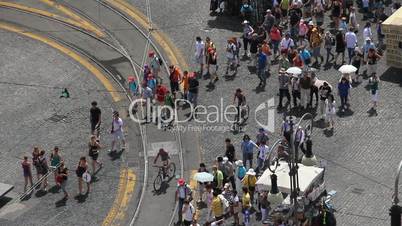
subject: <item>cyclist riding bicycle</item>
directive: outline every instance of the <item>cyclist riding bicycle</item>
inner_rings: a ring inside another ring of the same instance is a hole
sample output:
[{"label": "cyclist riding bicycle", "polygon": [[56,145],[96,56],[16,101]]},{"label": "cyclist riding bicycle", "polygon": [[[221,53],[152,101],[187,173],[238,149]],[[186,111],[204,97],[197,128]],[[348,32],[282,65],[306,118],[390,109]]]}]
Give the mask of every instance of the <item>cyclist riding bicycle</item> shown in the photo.
[{"label": "cyclist riding bicycle", "polygon": [[160,148],[158,153],[154,160],[154,163],[155,165],[159,157],[161,157],[162,166],[163,174],[163,178],[166,178],[166,169],[168,168],[169,164],[170,157],[168,152],[166,151],[162,148]]},{"label": "cyclist riding bicycle", "polygon": [[236,101],[237,98],[237,124],[240,120],[241,112],[242,109],[241,108],[246,105],[246,99],[240,88],[237,88],[235,94],[234,93],[233,105]]}]

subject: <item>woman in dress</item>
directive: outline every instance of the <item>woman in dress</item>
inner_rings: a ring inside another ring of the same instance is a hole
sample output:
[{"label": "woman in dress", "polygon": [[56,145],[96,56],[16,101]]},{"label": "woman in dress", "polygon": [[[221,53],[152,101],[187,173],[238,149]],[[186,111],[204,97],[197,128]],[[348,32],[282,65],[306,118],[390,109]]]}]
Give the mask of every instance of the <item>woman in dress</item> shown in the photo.
[{"label": "woman in dress", "polygon": [[328,123],[328,127],[326,128],[333,129],[334,124],[334,120],[336,112],[336,108],[334,96],[331,94],[329,94],[327,99],[325,100],[326,110],[326,122]]},{"label": "woman in dress", "polygon": [[34,149],[32,153],[32,163],[36,170],[37,174],[37,178],[39,181],[40,176],[39,178],[39,173],[40,169],[38,169],[39,167],[38,161],[39,159],[40,152],[38,147],[34,147]]},{"label": "woman in dress", "polygon": [[335,38],[336,52],[337,53],[335,59],[335,65],[337,65],[337,63],[339,55],[342,55],[342,60],[341,64],[343,64],[346,62],[344,61],[345,53],[346,43],[344,37],[344,33],[343,35],[342,31],[338,31]]},{"label": "woman in dress", "polygon": [[33,185],[32,174],[31,167],[31,163],[29,161],[27,156],[24,156],[23,159],[24,159],[21,163],[23,170],[24,182],[25,180],[24,188],[24,192],[28,191],[27,190],[28,183],[29,181],[31,188]]},{"label": "woman in dress", "polygon": [[38,160],[38,170],[39,177],[43,177],[44,178],[42,182],[43,189],[46,193],[47,190],[48,182],[47,183],[47,178],[46,174],[48,173],[49,169],[45,154],[45,150],[42,150],[39,155]]}]

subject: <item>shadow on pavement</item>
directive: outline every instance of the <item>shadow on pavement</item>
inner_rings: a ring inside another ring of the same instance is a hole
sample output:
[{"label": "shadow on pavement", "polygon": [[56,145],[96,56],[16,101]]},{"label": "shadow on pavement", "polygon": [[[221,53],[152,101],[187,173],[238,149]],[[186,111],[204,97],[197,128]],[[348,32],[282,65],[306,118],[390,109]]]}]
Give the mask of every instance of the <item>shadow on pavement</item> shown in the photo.
[{"label": "shadow on pavement", "polygon": [[114,161],[120,159],[122,154],[123,154],[124,150],[121,150],[117,152],[109,152],[109,156],[110,156],[112,161]]},{"label": "shadow on pavement", "polygon": [[74,197],[75,201],[76,199],[78,203],[82,203],[85,202],[88,196],[87,192],[86,194],[80,194]]},{"label": "shadow on pavement", "polygon": [[12,198],[3,196],[3,197],[0,198],[0,208],[1,208],[6,205],[6,204],[12,200]]},{"label": "shadow on pavement", "polygon": [[402,88],[402,76],[399,75],[402,73],[402,69],[393,68],[389,68],[379,77],[381,81],[391,82],[394,83],[398,83]]},{"label": "shadow on pavement", "polygon": [[39,198],[44,196],[48,193],[46,191],[42,190],[38,190],[35,194],[35,196]]},{"label": "shadow on pavement", "polygon": [[49,189],[48,192],[54,194],[59,193],[60,187],[56,185],[55,185]]},{"label": "shadow on pavement", "polygon": [[55,204],[56,208],[66,206],[67,199],[65,198],[63,198],[57,201],[56,202]]},{"label": "shadow on pavement", "polygon": [[158,196],[164,194],[166,194],[167,189],[170,187],[169,183],[171,179],[170,180],[166,182],[165,180],[161,185],[161,187],[159,191],[153,191],[154,196]]},{"label": "shadow on pavement", "polygon": [[213,28],[229,30],[235,32],[242,32],[242,30],[241,21],[239,17],[223,16],[218,16],[214,19],[211,19],[207,21],[208,26],[209,28]]}]

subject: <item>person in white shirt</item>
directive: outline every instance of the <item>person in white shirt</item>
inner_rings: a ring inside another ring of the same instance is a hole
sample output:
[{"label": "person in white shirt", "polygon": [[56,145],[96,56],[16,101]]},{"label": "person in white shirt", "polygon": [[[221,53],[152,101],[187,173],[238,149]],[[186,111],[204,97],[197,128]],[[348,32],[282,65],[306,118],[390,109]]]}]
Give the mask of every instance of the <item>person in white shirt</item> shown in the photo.
[{"label": "person in white shirt", "polygon": [[289,50],[291,47],[294,47],[294,42],[292,38],[290,38],[290,33],[288,33],[290,32],[286,33],[285,37],[281,40],[280,44],[280,48],[281,52],[284,51],[286,51],[287,54]]},{"label": "person in white shirt", "polygon": [[242,22],[243,28],[243,40],[244,56],[249,57],[251,55],[248,49],[248,46],[251,40],[252,36],[252,35],[254,32],[254,30],[249,23],[250,22],[246,20]]},{"label": "person in white shirt", "polygon": [[116,142],[120,139],[122,143],[122,147],[121,151],[124,151],[125,149],[125,141],[123,133],[123,122],[121,118],[119,116],[119,112],[115,111],[113,113],[113,117],[111,133],[113,136],[113,138],[111,146],[111,152],[116,152],[115,147]]},{"label": "person in white shirt", "polygon": [[270,150],[268,146],[266,145],[266,141],[261,141],[259,146],[258,149],[257,167],[257,173],[258,173],[262,170],[265,161],[268,156]]},{"label": "person in white shirt", "polygon": [[326,122],[328,123],[328,127],[327,128],[333,129],[334,124],[334,120],[336,112],[336,104],[334,98],[334,97],[331,93],[326,100],[325,102],[326,108]]},{"label": "person in white shirt", "polygon": [[358,31],[359,27],[359,23],[358,25],[356,14],[355,11],[355,7],[352,6],[350,9],[349,20],[349,24],[353,29],[353,31]]},{"label": "person in white shirt", "polygon": [[371,23],[369,22],[367,22],[363,30],[363,44],[367,38],[370,38],[372,40],[373,37],[371,36],[373,36],[371,28]]},{"label": "person in white shirt", "polygon": [[162,79],[159,75],[160,70],[161,66],[160,64],[160,60],[155,53],[156,52],[150,51],[148,55],[151,60],[150,59],[150,64],[152,75],[153,75],[156,80],[157,78],[158,84],[160,84],[162,83]]},{"label": "person in white shirt", "polygon": [[350,27],[348,32],[345,35],[346,46],[348,51],[349,61],[349,65],[351,62],[352,58],[354,55],[354,50],[357,45],[357,37],[354,31],[353,27]]},{"label": "person in white shirt", "polygon": [[195,62],[200,65],[200,75],[202,75],[203,74],[204,58],[205,45],[201,38],[202,37],[196,37],[195,50]]},{"label": "person in white shirt", "polygon": [[196,210],[192,204],[187,198],[184,202],[182,209],[183,221],[184,226],[191,226],[193,219],[195,215]]}]

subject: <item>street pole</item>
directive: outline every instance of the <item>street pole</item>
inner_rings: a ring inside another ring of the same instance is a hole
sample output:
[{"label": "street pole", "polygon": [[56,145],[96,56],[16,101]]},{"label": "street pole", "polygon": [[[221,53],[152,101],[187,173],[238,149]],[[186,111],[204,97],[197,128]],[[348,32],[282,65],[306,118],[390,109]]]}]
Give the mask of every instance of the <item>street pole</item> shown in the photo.
[{"label": "street pole", "polygon": [[402,210],[401,206],[398,205],[399,202],[398,193],[399,179],[402,168],[402,161],[401,161],[398,167],[395,182],[394,192],[393,199],[393,204],[390,209],[391,222],[391,226],[401,226],[401,214]]}]

